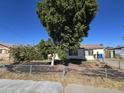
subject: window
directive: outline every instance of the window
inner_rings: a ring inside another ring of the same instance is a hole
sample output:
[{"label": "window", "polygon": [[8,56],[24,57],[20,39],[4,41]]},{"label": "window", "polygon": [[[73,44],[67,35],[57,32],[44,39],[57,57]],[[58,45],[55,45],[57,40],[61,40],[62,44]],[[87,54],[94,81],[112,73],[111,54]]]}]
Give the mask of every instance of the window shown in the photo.
[{"label": "window", "polygon": [[69,56],[78,56],[78,50],[72,51],[73,50],[69,50]]},{"label": "window", "polygon": [[8,52],[8,50],[4,49],[0,49],[0,54],[7,54]]},{"label": "window", "polygon": [[85,50],[85,56],[88,56],[89,55],[88,50]]},{"label": "window", "polygon": [[7,54],[8,52],[5,48],[3,51],[4,54]]},{"label": "window", "polygon": [[2,54],[2,49],[0,49],[0,54]]},{"label": "window", "polygon": [[93,54],[93,50],[91,49],[89,49],[88,52],[91,57]]}]

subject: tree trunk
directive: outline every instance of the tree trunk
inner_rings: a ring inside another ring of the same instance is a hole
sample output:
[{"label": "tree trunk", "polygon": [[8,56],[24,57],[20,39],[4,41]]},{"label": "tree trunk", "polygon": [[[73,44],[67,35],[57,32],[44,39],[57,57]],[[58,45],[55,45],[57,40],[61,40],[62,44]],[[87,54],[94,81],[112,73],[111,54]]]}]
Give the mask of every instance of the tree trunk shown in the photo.
[{"label": "tree trunk", "polygon": [[51,66],[54,66],[55,56],[55,54],[53,54],[51,64]]}]

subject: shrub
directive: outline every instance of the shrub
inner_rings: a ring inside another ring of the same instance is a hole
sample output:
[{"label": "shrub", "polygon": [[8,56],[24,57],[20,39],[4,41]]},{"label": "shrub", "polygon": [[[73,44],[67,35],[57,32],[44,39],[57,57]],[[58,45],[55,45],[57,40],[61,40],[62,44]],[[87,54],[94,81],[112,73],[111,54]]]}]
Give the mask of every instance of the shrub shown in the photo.
[{"label": "shrub", "polygon": [[19,45],[21,46],[14,46],[10,48],[10,55],[14,60],[14,62],[20,62],[27,61],[36,60],[43,59],[43,58],[40,54],[35,48],[35,47],[29,45],[25,46]]}]

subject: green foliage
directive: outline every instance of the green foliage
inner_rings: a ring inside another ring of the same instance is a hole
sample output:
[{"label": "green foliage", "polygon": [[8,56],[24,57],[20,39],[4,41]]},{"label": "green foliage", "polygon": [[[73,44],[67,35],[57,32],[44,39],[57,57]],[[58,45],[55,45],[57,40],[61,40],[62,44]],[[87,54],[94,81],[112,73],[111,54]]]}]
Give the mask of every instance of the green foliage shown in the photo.
[{"label": "green foliage", "polygon": [[32,59],[30,57],[31,55],[30,50],[32,53],[32,47],[28,46],[14,46],[10,48],[10,52],[11,58],[12,56],[15,62],[19,62],[27,60],[28,60]]},{"label": "green foliage", "polygon": [[66,58],[66,54],[65,50],[60,47],[61,46],[56,46],[51,39],[48,39],[48,41],[41,40],[40,43],[36,46],[37,52],[38,50],[40,54],[46,59],[47,59],[48,55],[48,54],[52,54],[52,55],[57,53],[61,60],[67,59]]},{"label": "green foliage", "polygon": [[41,40],[39,44],[36,46],[36,50],[39,51],[40,55],[42,55],[44,59],[47,59],[48,55],[48,54],[52,54],[56,52],[55,46],[53,42],[52,43],[51,39],[48,39],[48,41]]},{"label": "green foliage", "polygon": [[40,55],[39,54],[37,50],[36,52],[36,49],[32,46],[28,46],[30,45],[25,46],[19,45],[21,46],[14,46],[10,48],[10,56],[15,60],[13,61],[19,63],[17,62],[29,61],[34,60],[38,60],[44,58]]},{"label": "green foliage", "polygon": [[65,60],[67,56],[67,55],[66,51],[60,48],[61,49],[58,49],[57,53],[59,57],[61,60]]},{"label": "green foliage", "polygon": [[53,42],[49,39],[48,41],[41,40],[40,43],[35,46],[31,46],[29,45],[25,46],[19,45],[21,46],[15,46],[11,47],[10,51],[10,55],[14,60],[16,62],[27,61],[36,60],[40,60],[47,59],[48,58],[48,54],[51,54],[56,53],[56,48]]},{"label": "green foliage", "polygon": [[38,4],[37,13],[41,22],[48,32],[49,36],[53,39],[54,43],[61,47],[63,49],[71,49],[73,50],[79,47],[80,42],[84,39],[82,38],[85,37],[88,35],[89,26],[91,22],[95,16],[97,12],[97,8],[98,8],[96,0],[43,0],[42,2],[38,2]]},{"label": "green foliage", "polygon": [[32,60],[41,60],[48,59],[48,54],[55,54],[57,53],[62,60],[66,59],[66,52],[62,50],[59,46],[55,46],[51,39],[48,39],[48,41],[41,40],[36,46],[32,46],[28,45],[24,46],[20,45],[21,46],[14,46],[10,48],[10,55],[14,60],[14,61],[18,63],[19,62],[28,61],[28,62]]}]

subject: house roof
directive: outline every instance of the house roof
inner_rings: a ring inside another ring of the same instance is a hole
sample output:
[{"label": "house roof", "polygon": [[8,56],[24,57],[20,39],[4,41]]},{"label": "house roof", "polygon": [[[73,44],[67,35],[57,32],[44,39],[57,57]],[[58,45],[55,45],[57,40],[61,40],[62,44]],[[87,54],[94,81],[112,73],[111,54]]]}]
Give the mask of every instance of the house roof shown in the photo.
[{"label": "house roof", "polygon": [[124,48],[124,46],[117,46],[117,47],[113,49],[120,49]]},{"label": "house roof", "polygon": [[114,48],[112,47],[107,47],[104,49],[110,50],[114,50]]},{"label": "house roof", "polygon": [[3,47],[10,48],[11,46],[12,45],[0,43],[0,46]]},{"label": "house roof", "polygon": [[97,44],[90,44],[86,45],[82,44],[84,45],[80,45],[80,48],[89,49],[103,49],[105,48],[101,45]]}]

